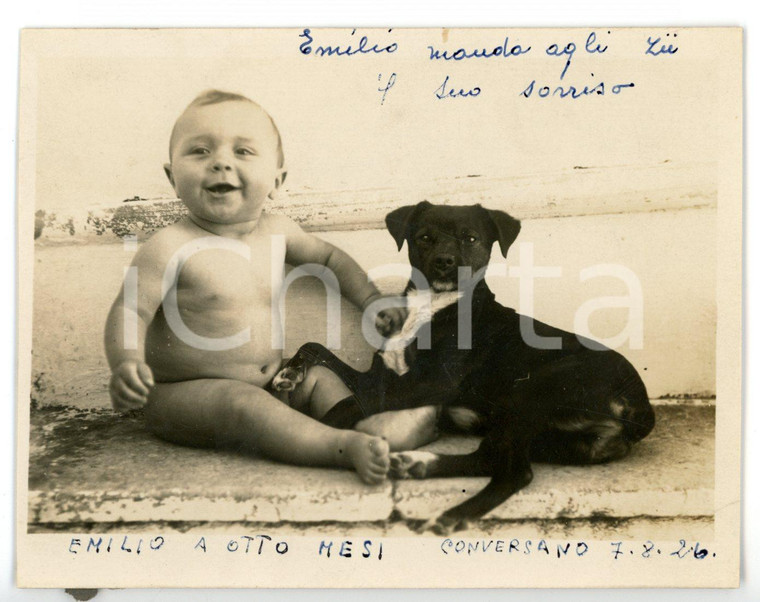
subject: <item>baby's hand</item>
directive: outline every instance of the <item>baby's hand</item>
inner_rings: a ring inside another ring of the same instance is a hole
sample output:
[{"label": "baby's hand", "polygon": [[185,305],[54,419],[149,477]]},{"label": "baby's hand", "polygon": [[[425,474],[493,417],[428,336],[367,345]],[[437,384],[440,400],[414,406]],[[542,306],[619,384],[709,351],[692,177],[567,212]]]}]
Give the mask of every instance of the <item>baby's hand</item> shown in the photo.
[{"label": "baby's hand", "polygon": [[113,371],[110,382],[109,389],[113,407],[116,411],[123,412],[143,407],[147,402],[147,397],[155,382],[150,368],[145,362],[134,360],[127,360],[120,363]]}]

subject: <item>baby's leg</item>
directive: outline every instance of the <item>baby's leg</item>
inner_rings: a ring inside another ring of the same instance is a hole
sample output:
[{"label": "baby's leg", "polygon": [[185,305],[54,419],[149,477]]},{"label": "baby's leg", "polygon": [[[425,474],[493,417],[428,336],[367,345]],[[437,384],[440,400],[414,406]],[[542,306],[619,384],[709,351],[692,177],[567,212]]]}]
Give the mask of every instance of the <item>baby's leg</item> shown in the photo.
[{"label": "baby's leg", "polygon": [[352,391],[347,386],[334,372],[323,366],[314,366],[308,368],[302,381],[291,394],[290,398],[292,406],[300,411],[304,411],[316,419],[320,419],[338,402],[352,395]]},{"label": "baby's leg", "polygon": [[391,451],[403,451],[412,450],[432,442],[439,437],[438,420],[440,412],[440,406],[424,406],[422,407],[405,410],[388,411],[370,416],[356,423],[355,430],[368,434],[381,437],[387,441]]},{"label": "baby's leg", "polygon": [[280,461],[301,465],[340,466],[355,468],[361,478],[368,483],[378,483],[385,478],[389,467],[388,444],[381,438],[349,430],[337,430],[322,424],[290,408],[260,388],[240,381],[221,379],[200,379],[173,383],[157,383],[151,391],[146,409],[146,416],[149,428],[157,435],[167,440],[184,445],[229,448],[250,453],[259,453]]},{"label": "baby's leg", "polygon": [[[418,448],[437,439],[438,431],[437,425],[440,406],[425,406],[407,410],[389,411],[373,415],[358,421],[353,428],[358,431],[383,438],[388,442],[391,451],[404,451]],[[335,373],[323,366],[315,366],[306,370],[303,379],[291,395],[292,406],[300,411],[305,411],[315,418],[320,419],[340,401],[352,395],[351,391]]]}]

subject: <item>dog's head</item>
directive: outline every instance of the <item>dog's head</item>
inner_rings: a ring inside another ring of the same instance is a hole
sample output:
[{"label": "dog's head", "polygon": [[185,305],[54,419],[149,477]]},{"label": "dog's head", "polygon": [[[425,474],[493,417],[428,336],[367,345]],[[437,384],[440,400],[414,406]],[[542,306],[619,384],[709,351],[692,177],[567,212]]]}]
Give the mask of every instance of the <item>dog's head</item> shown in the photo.
[{"label": "dog's head", "polygon": [[400,251],[405,240],[408,244],[410,264],[424,274],[434,291],[439,292],[456,289],[458,285],[458,271],[460,267],[470,267],[473,274],[488,264],[493,243],[498,240],[503,257],[520,232],[520,222],[502,211],[485,209],[479,205],[467,206],[441,206],[424,201],[416,205],[402,207],[393,211],[386,216],[386,224]]}]

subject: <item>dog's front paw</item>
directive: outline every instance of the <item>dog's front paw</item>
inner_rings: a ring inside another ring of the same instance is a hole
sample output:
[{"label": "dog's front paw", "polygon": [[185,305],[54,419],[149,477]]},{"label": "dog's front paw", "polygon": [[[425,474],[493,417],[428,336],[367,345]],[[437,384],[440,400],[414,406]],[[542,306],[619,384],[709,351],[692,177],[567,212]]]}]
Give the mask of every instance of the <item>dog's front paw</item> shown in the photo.
[{"label": "dog's front paw", "polygon": [[421,479],[425,478],[430,474],[430,470],[439,456],[430,452],[416,451],[409,451],[407,452],[398,452],[390,454],[390,477],[400,479],[406,479],[410,478]]},{"label": "dog's front paw", "polygon": [[419,533],[423,533],[430,532],[440,536],[448,536],[454,532],[467,529],[470,525],[469,521],[465,518],[442,515],[436,518],[426,521],[415,530]]},{"label": "dog's front paw", "polygon": [[296,384],[292,378],[290,378],[291,375],[288,369],[283,369],[276,375],[272,381],[272,389],[276,391],[291,391],[295,389]]},{"label": "dog's front paw", "polygon": [[304,377],[303,370],[296,368],[286,366],[276,375],[272,381],[272,388],[276,391],[292,391],[303,381]]}]

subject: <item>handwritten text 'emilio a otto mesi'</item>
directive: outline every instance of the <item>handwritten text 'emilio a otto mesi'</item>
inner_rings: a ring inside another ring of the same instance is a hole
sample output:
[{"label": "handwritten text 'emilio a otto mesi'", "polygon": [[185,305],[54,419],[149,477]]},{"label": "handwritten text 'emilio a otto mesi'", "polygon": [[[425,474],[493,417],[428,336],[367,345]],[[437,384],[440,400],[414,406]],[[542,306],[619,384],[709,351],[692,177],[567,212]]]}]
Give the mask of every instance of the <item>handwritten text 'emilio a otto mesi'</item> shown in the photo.
[{"label": "handwritten text 'emilio a otto mesi'", "polygon": [[[515,92],[525,98],[543,98],[554,97],[575,99],[587,97],[618,95],[635,86],[633,81],[612,82],[596,80],[583,84],[566,80],[574,59],[580,55],[599,56],[608,52],[613,31],[606,30],[602,32],[590,31],[579,41],[564,39],[539,48],[523,41],[510,39],[510,35],[504,35],[498,42],[468,47],[446,47],[431,45],[419,49],[431,63],[448,64],[479,61],[502,62],[514,62],[525,56],[545,55],[555,62],[558,68],[558,82],[540,82],[534,78]],[[300,54],[311,59],[342,59],[354,57],[378,57],[395,55],[400,49],[400,43],[394,39],[394,29],[374,30],[368,35],[360,35],[355,28],[347,35],[330,30],[314,31],[305,27],[298,35],[298,50]],[[455,75],[447,74],[437,88],[431,87],[431,96],[436,100],[473,99],[485,92],[477,82],[458,82]],[[677,32],[663,35],[643,35],[641,42],[641,54],[646,57],[670,57],[678,53]],[[380,103],[384,104],[389,93],[400,78],[397,71],[378,75]],[[336,42],[336,36],[341,36],[341,40]]]},{"label": "handwritten text 'emilio a otto mesi'", "polygon": [[[275,558],[288,556],[295,546],[305,548],[308,555],[314,558],[328,559],[383,560],[386,555],[383,541],[359,538],[355,539],[308,541],[297,539],[291,542],[264,534],[254,534],[212,540],[202,536],[189,542],[171,542],[164,536],[147,537],[125,536],[95,536],[71,538],[68,547],[70,558],[118,555],[128,555],[134,557],[147,557],[191,549],[194,554],[258,556]],[[619,561],[642,559],[647,562],[655,559],[683,561],[709,561],[717,557],[717,553],[700,543],[681,539],[677,542],[610,542],[556,541],[541,539],[457,539],[445,538],[440,541],[436,554],[451,557],[458,557],[499,555],[521,557],[555,558],[561,560],[567,558],[598,558],[603,555]]]}]

